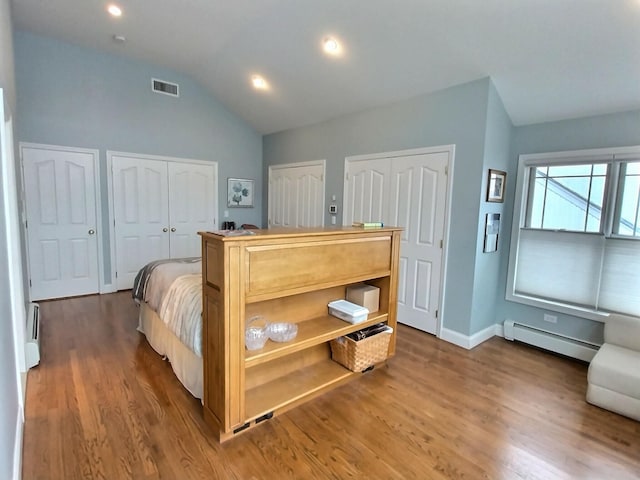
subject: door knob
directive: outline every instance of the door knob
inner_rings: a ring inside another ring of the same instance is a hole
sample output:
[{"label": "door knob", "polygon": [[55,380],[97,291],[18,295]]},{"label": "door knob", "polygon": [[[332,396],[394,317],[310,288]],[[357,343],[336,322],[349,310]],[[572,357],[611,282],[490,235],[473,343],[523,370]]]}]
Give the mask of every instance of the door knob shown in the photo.
[{"label": "door knob", "polygon": [[89,235],[93,235],[95,232],[95,230],[94,229],[90,229],[88,232]]},{"label": "door knob", "polygon": [[163,227],[163,232],[167,232],[168,230],[169,229],[165,227],[164,229]]},{"label": "door knob", "polygon": [[175,226],[174,228],[173,226],[171,229],[171,232],[175,232],[176,230]]}]

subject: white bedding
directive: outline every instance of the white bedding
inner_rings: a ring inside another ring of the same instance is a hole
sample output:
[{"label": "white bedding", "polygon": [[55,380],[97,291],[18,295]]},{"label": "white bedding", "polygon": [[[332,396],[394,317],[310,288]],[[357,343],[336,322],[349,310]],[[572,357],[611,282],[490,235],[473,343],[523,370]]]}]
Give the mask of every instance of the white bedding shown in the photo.
[{"label": "white bedding", "polygon": [[174,262],[169,261],[151,262],[155,264],[151,270],[148,266],[143,269],[148,271],[148,279],[140,279],[144,284],[144,288],[140,294],[142,298],[154,311],[158,312],[163,298],[174,281],[177,277],[187,274],[201,274],[202,266],[201,260],[189,261],[179,259]]},{"label": "white bedding", "polygon": [[135,278],[132,294],[134,299],[138,302],[145,302],[177,337],[198,356],[202,357],[202,325],[201,310],[202,306],[201,259],[196,257],[170,260],[162,260],[151,262],[143,267]]},{"label": "white bedding", "polygon": [[171,284],[162,298],[159,309],[157,311],[159,316],[171,331],[188,347],[198,356],[202,358],[202,274],[190,274],[177,277]]}]

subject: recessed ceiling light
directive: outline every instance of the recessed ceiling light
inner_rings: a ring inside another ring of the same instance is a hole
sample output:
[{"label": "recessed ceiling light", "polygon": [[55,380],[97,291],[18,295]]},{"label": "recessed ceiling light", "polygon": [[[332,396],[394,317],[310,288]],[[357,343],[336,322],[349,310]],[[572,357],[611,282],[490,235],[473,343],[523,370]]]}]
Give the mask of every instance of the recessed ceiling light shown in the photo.
[{"label": "recessed ceiling light", "polygon": [[119,17],[122,15],[122,11],[120,7],[114,4],[110,4],[107,9],[107,10],[111,15],[115,17]]},{"label": "recessed ceiling light", "polygon": [[325,37],[322,43],[323,49],[327,54],[335,56],[341,54],[341,46],[337,39],[333,37]]},{"label": "recessed ceiling light", "polygon": [[253,87],[258,90],[268,90],[269,86],[265,79],[262,76],[258,75],[252,75],[251,80]]}]

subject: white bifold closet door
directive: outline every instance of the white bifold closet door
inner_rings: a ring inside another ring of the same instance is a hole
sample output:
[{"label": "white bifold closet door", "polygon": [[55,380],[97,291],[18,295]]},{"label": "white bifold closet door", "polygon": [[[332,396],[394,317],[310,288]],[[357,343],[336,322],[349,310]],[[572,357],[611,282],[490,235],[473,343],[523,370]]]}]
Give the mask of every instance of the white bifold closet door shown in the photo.
[{"label": "white bifold closet door", "polygon": [[438,314],[441,292],[444,232],[448,183],[447,172],[452,153],[448,148],[443,151],[425,149],[424,153],[411,151],[348,158],[345,163],[344,213],[343,224],[349,226],[355,221],[374,222],[381,221],[385,224],[402,227],[399,273],[398,302],[398,321],[435,335],[438,330]]},{"label": "white bifold closet door", "polygon": [[325,185],[324,181],[325,161],[313,161],[300,163],[269,166],[269,182],[268,215],[269,227],[320,227],[324,225],[324,199]]},{"label": "white bifold closet door", "polygon": [[112,155],[113,195],[117,290],[132,288],[135,277],[141,267],[152,260],[197,256],[201,256],[201,242],[197,231],[214,230],[217,194],[216,169],[215,164],[169,161],[131,155]]}]

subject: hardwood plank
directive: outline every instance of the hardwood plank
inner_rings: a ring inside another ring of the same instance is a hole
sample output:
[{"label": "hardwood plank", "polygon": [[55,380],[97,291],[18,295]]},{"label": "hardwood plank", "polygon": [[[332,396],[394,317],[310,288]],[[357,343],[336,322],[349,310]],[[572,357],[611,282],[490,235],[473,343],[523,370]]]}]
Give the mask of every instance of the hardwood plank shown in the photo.
[{"label": "hardwood plank", "polygon": [[23,459],[23,479],[221,479],[431,478],[436,479],[463,478],[554,479],[595,478],[636,479],[640,477],[640,423],[585,403],[587,364],[494,337],[470,352],[399,324],[396,356],[382,366],[219,445],[203,418],[202,405],[180,385],[167,362],[154,352],[136,328],[138,312],[127,291],[114,294],[41,302],[41,364],[28,373]]}]

